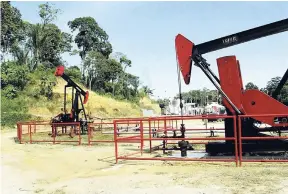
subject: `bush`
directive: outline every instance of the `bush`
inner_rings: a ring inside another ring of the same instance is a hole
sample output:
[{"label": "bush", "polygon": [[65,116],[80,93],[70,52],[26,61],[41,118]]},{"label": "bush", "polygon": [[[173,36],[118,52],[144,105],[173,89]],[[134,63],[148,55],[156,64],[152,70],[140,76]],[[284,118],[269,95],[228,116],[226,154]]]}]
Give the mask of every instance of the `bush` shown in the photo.
[{"label": "bush", "polygon": [[72,80],[76,82],[81,83],[81,73],[80,69],[76,66],[71,66],[73,67],[69,67],[65,70],[65,74],[69,76]]},{"label": "bush", "polygon": [[2,95],[6,97],[7,98],[8,98],[12,99],[17,97],[17,90],[13,85],[9,85],[7,86],[3,89],[2,90]]},{"label": "bush", "polygon": [[[51,100],[53,96],[53,88],[56,84],[56,78],[54,74],[55,69],[48,69],[43,66],[44,65],[39,65],[36,70],[32,73],[30,74],[31,78],[30,86],[32,88],[28,95],[33,97],[38,98],[41,96],[44,96]],[[32,87],[33,85],[33,89]]]},{"label": "bush", "polygon": [[26,113],[4,112],[2,113],[1,114],[1,126],[4,127],[16,127],[14,126],[18,123],[17,122],[23,121],[27,121],[32,119],[32,115]]},{"label": "bush", "polygon": [[6,62],[1,65],[1,85],[2,89],[3,89],[8,86],[11,85],[15,88],[19,90],[23,90],[29,80],[29,75],[28,77],[29,71],[29,70],[27,66],[21,66],[19,65],[15,62]]},{"label": "bush", "polygon": [[2,96],[1,97],[1,126],[8,127],[14,127],[18,121],[26,121],[32,118],[32,115],[27,114],[28,110],[28,108],[25,101],[21,98],[20,97],[12,99],[7,99],[6,97]]}]

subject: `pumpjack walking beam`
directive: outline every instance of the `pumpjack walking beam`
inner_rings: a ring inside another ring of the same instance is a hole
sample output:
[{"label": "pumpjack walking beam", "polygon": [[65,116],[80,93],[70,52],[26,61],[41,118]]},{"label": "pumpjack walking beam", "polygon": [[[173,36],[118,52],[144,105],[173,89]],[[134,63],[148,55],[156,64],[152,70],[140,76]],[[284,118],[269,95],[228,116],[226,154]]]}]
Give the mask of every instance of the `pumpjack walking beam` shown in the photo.
[{"label": "pumpjack walking beam", "polygon": [[198,54],[203,54],[211,52],[225,48],[243,43],[257,39],[276,34],[283,32],[288,31],[288,19],[285,19],[265,25],[254,28],[237,33],[226,36],[210,41],[199,44],[195,46],[195,50],[196,48],[198,50]]}]

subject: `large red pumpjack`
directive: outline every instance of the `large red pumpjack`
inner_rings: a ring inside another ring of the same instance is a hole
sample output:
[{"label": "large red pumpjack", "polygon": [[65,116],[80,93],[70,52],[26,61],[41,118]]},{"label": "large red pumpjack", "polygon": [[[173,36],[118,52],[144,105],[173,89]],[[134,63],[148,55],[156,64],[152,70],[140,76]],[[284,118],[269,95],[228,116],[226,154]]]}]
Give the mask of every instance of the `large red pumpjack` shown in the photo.
[{"label": "large red pumpjack", "polygon": [[[219,74],[219,78],[213,73],[208,64],[202,55],[211,52],[257,39],[279,33],[288,31],[288,19],[279,21],[237,33],[210,41],[197,45],[192,42],[180,34],[177,35],[175,41],[176,54],[178,65],[187,86],[190,82],[191,76],[192,63],[200,68],[221,94],[223,99],[223,103],[226,109],[228,115],[258,115],[270,114],[281,115],[280,117],[267,116],[259,117],[252,117],[248,119],[242,119],[241,123],[242,127],[242,137],[254,137],[267,136],[264,131],[280,132],[288,129],[287,125],[288,115],[288,107],[276,99],[288,78],[288,68],[286,71],[279,84],[271,96],[268,95],[258,90],[244,90],[242,80],[240,66],[239,62],[235,56],[229,56],[218,58],[217,63]],[[243,141],[243,153],[275,152],[288,151],[288,141],[284,140],[267,140],[263,141],[259,140],[247,141]],[[211,155],[224,154],[234,154],[234,141],[228,140],[222,143],[211,142],[206,145],[206,152]],[[225,137],[234,137],[234,128],[233,121],[225,119]],[[263,129],[256,127],[255,123],[264,123],[269,125],[270,127]]]}]

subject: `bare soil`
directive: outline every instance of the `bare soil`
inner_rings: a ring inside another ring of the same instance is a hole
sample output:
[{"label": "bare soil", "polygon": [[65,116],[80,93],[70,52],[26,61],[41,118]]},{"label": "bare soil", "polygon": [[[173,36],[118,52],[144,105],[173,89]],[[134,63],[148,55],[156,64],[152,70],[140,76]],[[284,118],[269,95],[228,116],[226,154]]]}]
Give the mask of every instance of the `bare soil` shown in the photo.
[{"label": "bare soil", "polygon": [[14,138],[17,132],[2,132],[1,143],[1,182],[2,184],[1,189],[3,194],[31,193],[86,194],[90,193],[97,194],[130,194],[128,193],[139,194],[153,193],[162,194],[179,193],[183,194],[200,193],[214,194],[223,193],[288,193],[288,164],[270,163],[246,163],[241,167],[236,167],[234,163],[173,162],[149,161],[121,161],[115,165],[114,148],[113,144],[109,145],[78,146],[34,144],[19,144],[15,143]]}]

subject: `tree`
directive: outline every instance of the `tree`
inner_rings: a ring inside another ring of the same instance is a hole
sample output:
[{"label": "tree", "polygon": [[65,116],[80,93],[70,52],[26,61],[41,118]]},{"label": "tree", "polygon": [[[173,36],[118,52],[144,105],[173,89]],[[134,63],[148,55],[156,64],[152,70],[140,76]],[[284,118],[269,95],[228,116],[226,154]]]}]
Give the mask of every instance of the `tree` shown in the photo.
[{"label": "tree", "polygon": [[22,45],[19,43],[20,44],[15,44],[11,47],[11,51],[12,55],[16,60],[19,65],[27,65],[29,62],[29,56],[30,50],[27,45],[27,44]]},{"label": "tree", "polygon": [[79,54],[82,60],[84,60],[86,56],[89,51],[95,51],[99,52],[104,56],[107,58],[109,57],[110,53],[112,53],[112,46],[108,40],[109,37],[105,31],[101,28],[99,26],[95,19],[91,17],[81,17],[68,22],[68,25],[72,31],[73,32],[77,30],[78,30],[78,34],[76,36],[74,40],[78,47],[81,50]]},{"label": "tree", "polygon": [[121,81],[120,82],[122,91],[124,96],[128,96],[128,88],[127,84],[128,80],[128,74],[126,73],[126,69],[127,67],[131,67],[132,61],[127,58],[127,56],[121,53],[120,55],[120,59],[119,59],[121,66],[122,64],[123,72],[120,77]]},{"label": "tree", "polygon": [[269,95],[273,95],[272,94],[277,87],[281,79],[282,78],[278,76],[273,78],[269,81],[268,82],[266,86],[267,91]]},{"label": "tree", "polygon": [[245,86],[245,90],[256,89],[258,90],[259,89],[258,86],[251,82],[248,82]]},{"label": "tree", "polygon": [[136,95],[139,86],[140,84],[140,82],[139,77],[131,74],[127,74],[128,81],[127,79],[127,81],[129,86],[133,86],[132,87]]},{"label": "tree", "polygon": [[30,24],[29,26],[28,35],[29,39],[28,44],[33,54],[33,62],[31,65],[31,70],[35,70],[40,62],[45,63],[47,67],[54,67],[62,63],[61,55],[62,53],[71,51],[72,36],[69,34],[61,31],[56,25],[52,23],[57,17],[61,10],[55,8],[48,3],[46,3],[39,5],[39,15],[41,18],[42,24]]},{"label": "tree", "polygon": [[54,7],[54,5],[49,3],[49,2],[44,3],[46,4],[40,4],[39,7],[39,15],[42,21],[42,23],[44,26],[51,23],[56,20],[59,13],[61,13],[61,10]]},{"label": "tree", "polygon": [[72,41],[72,37],[70,34],[63,32],[54,24],[47,24],[44,29],[43,37],[41,40],[43,41],[40,43],[39,52],[39,58],[41,62],[46,62],[47,66],[51,67],[55,67],[61,63],[61,58],[60,54],[70,51],[72,47],[71,45]]},{"label": "tree", "polygon": [[[278,76],[273,78],[267,83],[265,90],[267,91],[268,95],[272,95],[281,80],[281,77]],[[278,100],[283,103],[287,105],[288,103],[288,82],[286,82],[283,87],[278,96]]]},{"label": "tree", "polygon": [[87,80],[87,85],[90,89],[91,90],[93,85],[93,87],[94,89],[99,90],[101,85],[103,86],[105,76],[104,73],[105,68],[107,69],[108,62],[106,58],[100,53],[95,51],[90,51],[84,61],[84,75],[86,76]]},{"label": "tree", "polygon": [[120,76],[123,72],[123,70],[121,64],[114,59],[109,59],[108,64],[108,68],[110,71],[110,77],[112,84],[113,89],[112,93],[114,97],[115,95],[115,83],[118,79],[119,82]]},{"label": "tree", "polygon": [[1,90],[3,90],[4,94],[7,98],[13,98],[17,96],[18,91],[22,91],[25,87],[29,80],[28,71],[28,70],[27,66],[20,66],[14,62],[6,62],[1,65]]},{"label": "tree", "polygon": [[79,68],[80,67],[74,66],[70,66],[72,67],[68,67],[65,71],[66,76],[67,75],[72,79],[76,81],[80,82],[81,78],[81,72]]},{"label": "tree", "polygon": [[19,10],[11,5],[9,1],[4,1],[6,2],[1,2],[1,51],[4,53],[8,52],[14,43],[22,39],[23,37],[20,32],[21,27],[22,29],[23,22],[21,18],[21,14]]},{"label": "tree", "polygon": [[120,59],[120,63],[124,66],[123,69],[125,73],[127,67],[131,67],[132,61],[130,60],[124,55],[124,57],[123,55]]},{"label": "tree", "polygon": [[260,88],[260,91],[267,94],[268,92],[265,86],[264,88]]},{"label": "tree", "polygon": [[166,98],[162,99],[158,99],[157,102],[159,105],[162,104],[166,107],[169,106],[170,102],[170,100]]},{"label": "tree", "polygon": [[147,86],[143,86],[142,88],[144,92],[147,96],[152,95],[153,95],[153,90],[152,90]]},{"label": "tree", "polygon": [[[206,88],[201,89],[203,90],[191,90],[188,92],[182,92],[182,100],[183,100],[187,103],[196,103],[200,105],[201,106],[203,106],[209,102],[219,102],[219,99],[220,97],[217,90],[210,90]],[[175,99],[179,99],[179,94],[178,94],[173,98]]]}]

